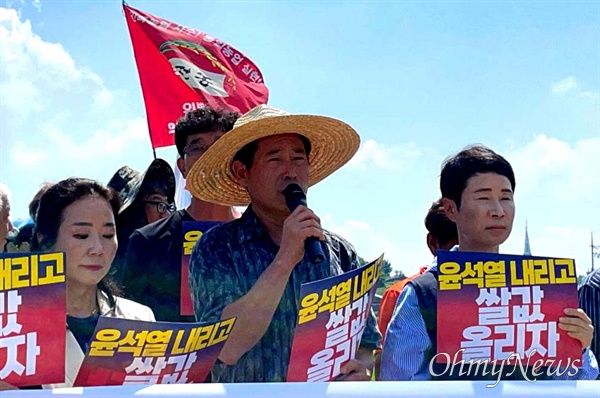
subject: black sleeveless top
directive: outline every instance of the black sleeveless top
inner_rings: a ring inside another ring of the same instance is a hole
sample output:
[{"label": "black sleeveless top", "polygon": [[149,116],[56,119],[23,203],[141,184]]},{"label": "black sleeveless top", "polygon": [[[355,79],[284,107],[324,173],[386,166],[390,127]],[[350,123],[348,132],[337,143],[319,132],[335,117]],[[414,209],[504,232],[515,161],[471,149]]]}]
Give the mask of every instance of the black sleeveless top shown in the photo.
[{"label": "black sleeveless top", "polygon": [[89,317],[81,318],[73,317],[67,314],[67,325],[69,329],[73,334],[80,346],[85,355],[88,351],[93,335],[95,329],[100,315],[99,314],[95,314]]}]

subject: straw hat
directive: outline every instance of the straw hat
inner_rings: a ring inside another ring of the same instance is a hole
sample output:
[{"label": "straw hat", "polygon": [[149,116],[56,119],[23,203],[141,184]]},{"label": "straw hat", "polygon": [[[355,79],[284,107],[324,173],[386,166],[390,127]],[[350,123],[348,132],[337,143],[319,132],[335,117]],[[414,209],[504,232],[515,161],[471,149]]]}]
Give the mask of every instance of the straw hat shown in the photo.
[{"label": "straw hat", "polygon": [[145,184],[154,180],[165,180],[167,187],[167,199],[169,203],[173,203],[175,192],[175,178],[173,170],[169,164],[163,159],[158,158],[153,160],[144,173],[142,174],[128,166],[121,167],[113,176],[107,185],[117,191],[120,197],[122,204],[119,213],[123,213],[135,200]]},{"label": "straw hat", "polygon": [[356,131],[344,122],[329,117],[309,115],[292,115],[285,111],[265,105],[259,105],[240,117],[235,124],[233,129],[222,136],[198,159],[191,169],[186,179],[186,187],[195,197],[210,202],[230,206],[243,206],[250,203],[250,198],[246,190],[237,183],[230,167],[235,154],[246,145],[261,138],[286,133],[297,133],[307,138],[311,144],[309,180],[309,186],[316,184],[347,163],[357,151],[360,143],[360,138]]}]

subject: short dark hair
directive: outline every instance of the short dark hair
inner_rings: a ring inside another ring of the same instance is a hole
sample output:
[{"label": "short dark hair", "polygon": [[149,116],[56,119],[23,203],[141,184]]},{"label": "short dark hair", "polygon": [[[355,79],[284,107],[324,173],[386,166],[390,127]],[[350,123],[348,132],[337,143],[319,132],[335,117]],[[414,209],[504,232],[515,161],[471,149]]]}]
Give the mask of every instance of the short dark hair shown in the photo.
[{"label": "short dark hair", "polygon": [[37,210],[38,208],[39,202],[44,193],[51,187],[55,184],[50,182],[44,182],[29,204],[28,208],[30,217],[35,224]]},{"label": "short dark hair", "polygon": [[[251,168],[253,164],[254,157],[258,149],[258,145],[261,140],[269,137],[265,137],[260,139],[253,141],[241,148],[234,156],[231,163],[233,164],[234,161],[239,161],[243,163],[247,169]],[[297,134],[301,140],[303,144],[307,158],[309,157],[312,147],[312,146],[308,138],[300,134]]]},{"label": "short dark hair", "polygon": [[224,109],[214,109],[207,106],[203,106],[189,112],[178,120],[175,129],[175,144],[180,157],[184,157],[184,151],[188,136],[202,133],[206,133],[214,131],[227,132],[231,130],[240,114]]},{"label": "short dark hair", "polygon": [[425,226],[429,233],[435,237],[441,247],[448,244],[449,242],[458,240],[458,236],[456,224],[447,217],[444,208],[442,201],[442,197],[432,204],[428,211],[425,221]]},{"label": "short dark hair", "polygon": [[510,181],[512,190],[514,192],[516,184],[514,172],[509,162],[503,157],[492,150],[482,145],[473,145],[463,149],[457,154],[445,160],[442,166],[440,181],[440,186],[442,197],[453,200],[460,209],[461,197],[469,179],[476,174],[483,173],[494,173],[504,176]]},{"label": "short dark hair", "polygon": [[[104,186],[93,180],[81,178],[69,178],[49,187],[41,197],[37,209],[36,220],[32,238],[31,251],[40,252],[48,251],[56,242],[59,230],[63,220],[63,214],[66,208],[77,201],[87,197],[98,197],[107,201],[111,208],[116,219],[121,205],[121,201],[117,193],[112,189]],[[116,302],[114,297],[120,293],[119,289],[109,273],[98,283],[98,288],[108,295],[110,307],[114,307]]]}]

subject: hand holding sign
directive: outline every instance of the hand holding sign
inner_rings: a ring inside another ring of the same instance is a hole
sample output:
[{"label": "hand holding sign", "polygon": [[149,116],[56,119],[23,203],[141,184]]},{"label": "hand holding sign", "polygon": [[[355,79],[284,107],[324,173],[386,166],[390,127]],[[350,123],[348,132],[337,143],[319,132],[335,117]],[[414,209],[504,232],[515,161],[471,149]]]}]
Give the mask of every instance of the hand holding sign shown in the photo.
[{"label": "hand holding sign", "polygon": [[564,317],[560,317],[558,326],[562,330],[566,331],[569,336],[580,341],[583,349],[588,348],[591,344],[593,337],[594,328],[591,320],[582,309],[567,308],[563,312],[568,316]]}]

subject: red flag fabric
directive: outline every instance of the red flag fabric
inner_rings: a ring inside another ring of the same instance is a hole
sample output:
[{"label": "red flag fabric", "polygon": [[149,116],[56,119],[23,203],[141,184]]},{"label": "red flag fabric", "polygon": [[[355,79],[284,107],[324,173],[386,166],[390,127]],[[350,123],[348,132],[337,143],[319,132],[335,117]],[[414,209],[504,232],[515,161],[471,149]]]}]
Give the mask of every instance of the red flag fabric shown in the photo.
[{"label": "red flag fabric", "polygon": [[141,84],[146,110],[152,147],[156,148],[174,145],[174,132],[176,121],[186,113],[205,104],[214,107],[225,107],[243,113],[258,105],[268,103],[268,90],[264,83],[262,74],[256,65],[244,55],[226,43],[207,34],[146,13],[123,4]]}]

